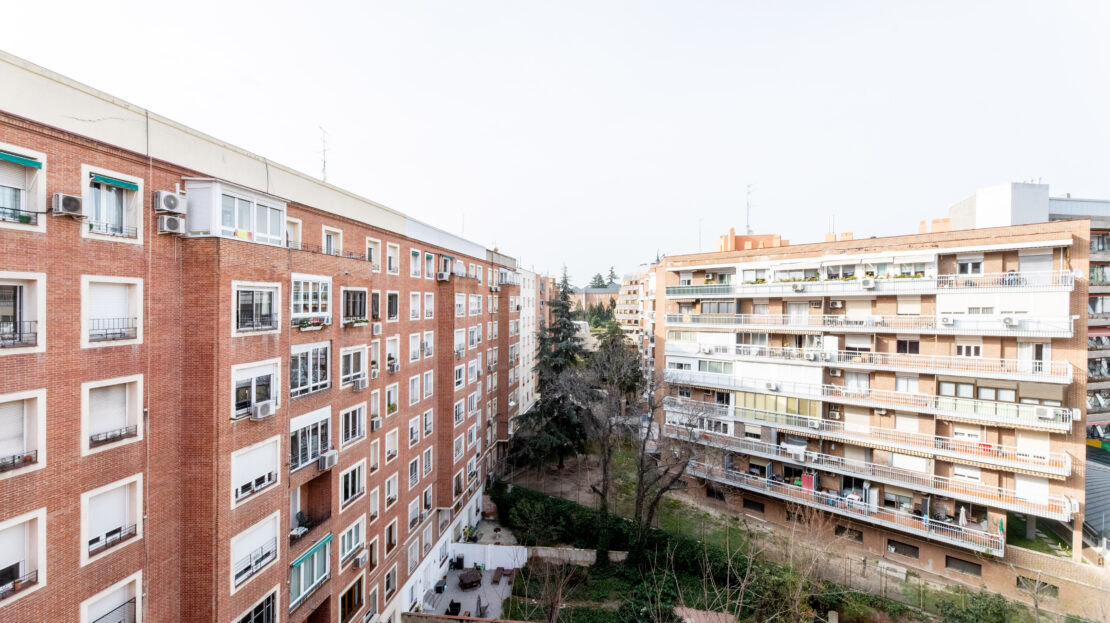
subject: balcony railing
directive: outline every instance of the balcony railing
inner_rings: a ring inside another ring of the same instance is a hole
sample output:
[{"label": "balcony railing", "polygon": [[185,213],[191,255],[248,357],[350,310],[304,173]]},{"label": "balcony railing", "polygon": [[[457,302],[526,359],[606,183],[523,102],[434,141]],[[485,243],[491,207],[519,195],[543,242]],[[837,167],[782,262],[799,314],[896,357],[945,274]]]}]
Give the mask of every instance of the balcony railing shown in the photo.
[{"label": "balcony railing", "polygon": [[760,493],[764,495],[815,508],[835,514],[944,542],[969,549],[999,556],[1004,555],[1005,535],[960,526],[956,524],[883,507],[873,506],[865,502],[751,475],[698,462],[692,462],[687,469],[688,473]]},{"label": "balcony railing", "polygon": [[[28,572],[21,576],[14,578],[11,583],[0,589],[0,600],[6,599],[22,591],[32,587],[38,583],[38,570],[36,569]],[[24,562],[19,563],[20,568],[27,568]]]},{"label": "balcony railing", "polygon": [[934,355],[847,350],[829,350],[774,347],[755,345],[700,345],[692,343],[668,342],[665,348],[666,354],[693,355],[701,353],[754,361],[783,360],[807,364],[853,369],[901,371],[923,373],[1056,383],[1071,383],[1073,376],[1073,368],[1070,362]]},{"label": "balcony railing", "polygon": [[95,447],[108,444],[123,439],[137,436],[137,425],[134,425],[94,434],[89,436],[89,447]]},{"label": "balcony railing", "polygon": [[88,221],[88,232],[97,234],[133,238],[137,238],[137,229],[136,227],[102,221]]},{"label": "balcony railing", "polygon": [[88,545],[88,554],[91,556],[99,553],[117,545],[133,537],[137,534],[137,525],[128,525],[116,529],[106,534],[101,538],[93,542]]},{"label": "balcony railing", "polygon": [[242,332],[254,331],[273,330],[278,328],[277,315],[272,314],[237,314],[236,330]]},{"label": "balcony railing", "polygon": [[270,539],[267,543],[253,551],[235,563],[234,570],[234,584],[238,586],[263,568],[270,562],[276,558],[277,538]]},{"label": "balcony railing", "polygon": [[331,516],[330,511],[310,515],[301,510],[296,513],[297,526],[290,531],[289,542],[291,546],[311,535],[316,529],[326,525]]},{"label": "balcony railing", "polygon": [[8,207],[0,207],[0,221],[18,223],[30,225],[37,225],[38,221],[38,212],[27,211]]},{"label": "balcony railing", "polygon": [[670,383],[784,395],[862,406],[906,410],[937,415],[945,418],[992,423],[996,425],[1055,431],[1068,431],[1079,417],[1079,411],[1071,408],[999,402],[946,396],[939,396],[865,388],[792,382],[764,379],[743,378],[725,374],[667,369],[664,375],[665,380]]},{"label": "balcony railing", "polygon": [[37,463],[37,450],[32,450],[8,456],[0,457],[0,473],[17,469]]},{"label": "balcony railing", "polygon": [[1073,335],[1073,321],[1071,317],[1036,317],[1021,315],[951,315],[929,316],[903,315],[877,315],[851,318],[845,315],[775,314],[668,314],[665,321],[670,325],[692,325],[700,327],[756,330],[793,330],[813,332],[916,333],[963,335],[1069,337]]},{"label": "balcony railing", "polygon": [[96,619],[91,623],[134,623],[136,620],[136,597],[131,599]]},{"label": "balcony railing", "polygon": [[847,426],[841,421],[739,407],[732,407],[666,396],[664,403],[665,409],[692,417],[723,418],[733,417],[745,422],[776,427],[807,435],[815,435],[846,442],[883,447],[898,451],[923,452],[979,464],[992,465],[1061,477],[1071,475],[1071,456],[1065,452],[1051,452],[1043,454],[1033,454],[1013,447],[979,441],[942,437],[893,429],[864,426]]},{"label": "balcony railing", "polygon": [[89,341],[102,341],[135,339],[137,335],[137,318],[95,318],[89,320]]},{"label": "balcony railing", "polygon": [[1070,504],[1061,496],[1050,496],[1043,500],[1030,500],[1019,498],[1013,491],[976,482],[945,477],[869,462],[851,460],[843,457],[814,452],[799,446],[779,445],[671,424],[666,424],[665,435],[672,438],[691,441],[719,448],[776,459],[808,467],[814,467],[844,475],[863,476],[869,479],[909,487],[917,490],[970,501],[1065,522],[1071,518]]},{"label": "balcony railing", "polygon": [[1071,291],[1076,279],[1071,271],[1045,271],[1041,272],[1016,272],[969,275],[946,275],[900,278],[874,278],[860,277],[853,279],[731,284],[666,286],[666,297],[687,298],[745,296],[775,296],[804,294],[827,295],[917,293],[999,290],[1042,291]]},{"label": "balcony railing", "polygon": [[10,348],[34,346],[37,344],[37,321],[0,321],[0,348]]}]

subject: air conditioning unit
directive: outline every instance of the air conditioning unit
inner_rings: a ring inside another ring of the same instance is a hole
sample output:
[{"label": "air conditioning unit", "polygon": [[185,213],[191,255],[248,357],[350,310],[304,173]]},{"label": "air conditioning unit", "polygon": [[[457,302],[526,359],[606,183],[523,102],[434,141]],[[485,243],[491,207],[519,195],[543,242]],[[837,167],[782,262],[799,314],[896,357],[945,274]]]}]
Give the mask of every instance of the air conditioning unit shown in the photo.
[{"label": "air conditioning unit", "polygon": [[803,292],[805,289],[805,284],[803,283],[793,283],[792,286],[792,290],[795,292]]},{"label": "air conditioning unit", "polygon": [[779,391],[779,384],[775,382],[768,381],[765,386],[768,391]]},{"label": "air conditioning unit", "polygon": [[436,280],[445,282],[449,280],[450,274],[449,272],[437,272],[436,276]]},{"label": "air conditioning unit", "polygon": [[81,218],[85,218],[86,216],[83,210],[83,203],[81,197],[59,193],[53,194],[52,212],[57,215],[66,215]]},{"label": "air conditioning unit", "polygon": [[487,365],[487,371],[492,372],[494,367],[494,364],[490,363],[488,364]]},{"label": "air conditioning unit", "polygon": [[367,551],[363,550],[355,557],[354,562],[354,568],[358,569],[362,568],[368,564],[369,560],[369,555]]},{"label": "air conditioning unit", "polygon": [[481,370],[477,370],[476,372],[476,376],[480,378],[482,375]]},{"label": "air conditioning unit", "polygon": [[701,346],[699,351],[703,354],[710,354],[714,351],[713,350],[711,346]]},{"label": "air conditioning unit", "polygon": [[318,468],[321,470],[329,470],[337,464],[338,454],[336,450],[331,450],[321,455],[318,459]]},{"label": "air conditioning unit", "polygon": [[1034,409],[1035,416],[1039,419],[1043,419],[1048,420],[1055,419],[1052,407],[1044,406],[1036,406]]},{"label": "air conditioning unit", "polygon": [[387,362],[387,368],[389,372],[394,373],[399,372],[400,369],[400,365],[398,361]]},{"label": "air conditioning unit", "polygon": [[809,361],[813,361],[817,360],[818,356],[817,353],[813,352],[805,352],[804,357],[805,359]]},{"label": "air conditioning unit", "polygon": [[832,300],[829,304],[830,309],[844,309],[844,301],[840,300]]},{"label": "air conditioning unit", "polygon": [[808,420],[808,424],[810,428],[816,429],[820,428],[821,424],[820,425],[820,420],[816,418],[815,418]]},{"label": "air conditioning unit", "polygon": [[1018,319],[1013,316],[1003,316],[1001,319],[1002,323],[1005,327],[1012,328],[1018,326]]},{"label": "air conditioning unit", "polygon": [[421,350],[422,350],[426,352],[430,350],[430,346],[428,342],[421,342]]},{"label": "air conditioning unit", "polygon": [[1082,411],[1078,408],[1073,408],[1072,411],[1072,419],[1075,421],[1081,421],[1082,415]]},{"label": "air conditioning unit", "polygon": [[876,280],[872,277],[865,277],[860,280],[860,285],[862,289],[874,289],[876,286]]},{"label": "air conditioning unit", "polygon": [[160,212],[183,215],[186,213],[186,203],[185,198],[171,191],[155,191],[154,206],[156,212]]},{"label": "air conditioning unit", "polygon": [[374,322],[372,325],[372,335],[378,336],[382,334],[382,322]]},{"label": "air conditioning unit", "polygon": [[371,428],[371,432],[379,430],[382,426],[382,419],[375,417],[370,419]]},{"label": "air conditioning unit", "polygon": [[884,415],[888,412],[887,411],[886,409],[881,408],[879,409],[875,409],[875,413],[879,415]]},{"label": "air conditioning unit", "polygon": [[158,216],[158,234],[175,234],[180,235],[185,233],[185,220],[179,217],[167,215]]},{"label": "air conditioning unit", "polygon": [[812,308],[821,308],[822,306],[822,301],[820,300],[811,300],[808,305]]},{"label": "air conditioning unit", "polygon": [[371,379],[377,379],[379,374],[379,370],[376,367],[371,369]]},{"label": "air conditioning unit", "polygon": [[843,372],[839,369],[829,369],[829,375],[832,377],[840,377],[842,373]]},{"label": "air conditioning unit", "polygon": [[358,377],[353,380],[352,387],[353,391],[359,391],[364,390],[368,385],[368,380],[364,377]]},{"label": "air conditioning unit", "polygon": [[274,402],[268,400],[252,405],[250,412],[250,420],[261,420],[274,415],[275,411]]},{"label": "air conditioning unit", "polygon": [[951,316],[940,316],[940,324],[944,326],[952,326],[955,322],[955,318]]},{"label": "air conditioning unit", "polygon": [[831,410],[830,408],[829,414],[829,418],[832,420],[838,420],[841,418],[841,414],[839,410]]},{"label": "air conditioning unit", "polygon": [[457,359],[461,359],[465,354],[465,350],[461,348],[459,348],[455,350],[455,355]]}]

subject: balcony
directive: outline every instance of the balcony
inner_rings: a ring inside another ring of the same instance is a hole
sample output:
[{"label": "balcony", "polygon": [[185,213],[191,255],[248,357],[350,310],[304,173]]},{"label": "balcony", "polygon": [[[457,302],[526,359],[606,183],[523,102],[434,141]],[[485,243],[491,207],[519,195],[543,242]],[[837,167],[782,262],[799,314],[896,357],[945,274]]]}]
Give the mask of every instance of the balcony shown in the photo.
[{"label": "balcony", "polygon": [[136,597],[131,599],[91,622],[92,623],[134,623],[136,620]]},{"label": "balcony", "polygon": [[37,321],[0,321],[0,348],[10,348],[29,347],[37,345]]},{"label": "balcony", "polygon": [[26,211],[9,207],[0,207],[0,221],[6,222],[17,223],[28,225],[37,225],[39,213],[30,211]]},{"label": "balcony", "polygon": [[752,331],[818,333],[822,332],[845,333],[912,333],[954,335],[1042,337],[1072,337],[1074,330],[1071,316],[1053,317],[1035,317],[1020,315],[951,315],[929,316],[905,315],[878,315],[850,318],[845,315],[777,314],[740,315],[720,314],[666,314],[666,323],[671,326],[684,326]]},{"label": "balcony", "polygon": [[0,457],[0,473],[17,469],[37,463],[37,450],[32,450],[8,456]]},{"label": "balcony", "polygon": [[692,475],[713,480],[771,497],[825,511],[855,520],[879,525],[903,532],[915,534],[922,537],[997,556],[1004,555],[1005,535],[965,527],[882,507],[874,507],[864,502],[750,475],[698,462],[692,462],[686,470]]},{"label": "balcony", "polygon": [[128,525],[116,529],[90,542],[88,546],[88,555],[92,556],[100,553],[134,537],[137,533],[137,525]]},{"label": "balcony", "polygon": [[137,339],[137,318],[98,318],[89,320],[89,342],[95,342],[120,340]]},{"label": "balcony", "polygon": [[136,437],[137,435],[137,426],[133,425],[117,429],[91,435],[89,436],[89,444],[90,448],[101,446],[118,441],[122,439]]},{"label": "balcony", "polygon": [[708,403],[666,396],[663,407],[669,412],[688,416],[678,422],[688,422],[691,417],[734,418],[743,422],[774,427],[801,434],[913,454],[925,454],[995,468],[1003,468],[1063,479],[1071,474],[1071,456],[1065,452],[1052,452],[1042,455],[1033,455],[1013,447],[973,440],[957,439],[876,427],[848,427],[842,421]]},{"label": "balcony", "polygon": [[775,445],[761,441],[668,424],[664,433],[667,437],[693,441],[700,444],[778,460],[802,466],[850,476],[862,476],[868,479],[907,487],[918,491],[966,500],[990,506],[1067,522],[1071,517],[1071,505],[1060,495],[1041,500],[1028,500],[1020,498],[1012,491],[975,482],[933,475],[870,462],[856,461],[785,445]]},{"label": "balcony", "polygon": [[277,317],[273,314],[238,313],[236,320],[236,330],[240,332],[247,332],[273,330],[278,329]]},{"label": "balcony", "polygon": [[932,414],[942,418],[987,423],[993,425],[1059,432],[1070,431],[1074,422],[1080,418],[1079,409],[1002,402],[861,388],[745,378],[725,374],[669,369],[664,372],[665,381],[669,383],[791,396],[866,407],[896,409]]},{"label": "balcony", "polygon": [[[0,588],[0,600],[6,599],[13,596],[21,591],[26,590],[34,586],[38,583],[38,570],[36,569],[15,578],[5,587]],[[20,562],[18,567],[26,569],[26,563]]]},{"label": "balcony", "polygon": [[277,538],[272,538],[266,544],[251,552],[246,556],[236,562],[233,569],[234,573],[234,584],[238,586],[265,567],[268,563],[276,559]]},{"label": "balcony", "polygon": [[94,234],[132,238],[137,238],[137,228],[135,227],[103,221],[88,221],[88,231]]},{"label": "balcony", "polygon": [[819,296],[956,292],[1022,291],[1027,292],[1072,291],[1075,281],[1073,271],[1020,272],[967,275],[945,275],[917,277],[858,278],[852,279],[731,284],[666,286],[666,296],[670,298],[753,297],[812,295]]},{"label": "balcony", "polygon": [[788,361],[802,364],[850,369],[879,370],[925,374],[940,374],[1009,380],[1017,380],[1069,384],[1073,378],[1073,367],[1069,362],[933,355],[847,350],[830,350],[772,347],[752,345],[699,345],[691,343],[668,342],[665,347],[665,355],[696,355],[700,353],[750,361]]},{"label": "balcony", "polygon": [[290,531],[289,536],[289,545],[292,546],[310,536],[320,528],[326,525],[331,516],[330,511],[309,514],[302,510],[296,512],[296,518],[297,526]]}]

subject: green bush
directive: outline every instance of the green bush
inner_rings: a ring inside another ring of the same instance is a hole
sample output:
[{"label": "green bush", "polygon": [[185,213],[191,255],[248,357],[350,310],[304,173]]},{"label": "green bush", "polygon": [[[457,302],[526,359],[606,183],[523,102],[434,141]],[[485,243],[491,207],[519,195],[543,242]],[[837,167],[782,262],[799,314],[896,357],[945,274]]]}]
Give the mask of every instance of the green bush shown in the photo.
[{"label": "green bush", "polygon": [[942,600],[939,604],[939,614],[943,623],[1006,623],[1018,618],[1025,609],[1001,596],[1001,595],[984,591],[974,594],[967,591],[953,591],[953,598]]}]

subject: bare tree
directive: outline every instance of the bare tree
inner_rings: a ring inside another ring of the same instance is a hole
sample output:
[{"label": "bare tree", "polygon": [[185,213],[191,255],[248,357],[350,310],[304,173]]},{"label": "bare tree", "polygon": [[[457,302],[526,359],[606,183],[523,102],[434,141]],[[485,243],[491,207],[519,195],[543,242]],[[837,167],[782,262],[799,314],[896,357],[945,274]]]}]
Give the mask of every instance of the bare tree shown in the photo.
[{"label": "bare tree", "polygon": [[[566,602],[570,591],[582,581],[583,575],[578,568],[563,561],[534,561],[521,569],[521,576],[518,581],[525,584],[524,595],[516,600],[520,611],[516,614],[524,620],[541,620],[547,623],[557,623],[560,619],[560,613]],[[537,594],[529,595],[534,590]]]}]

